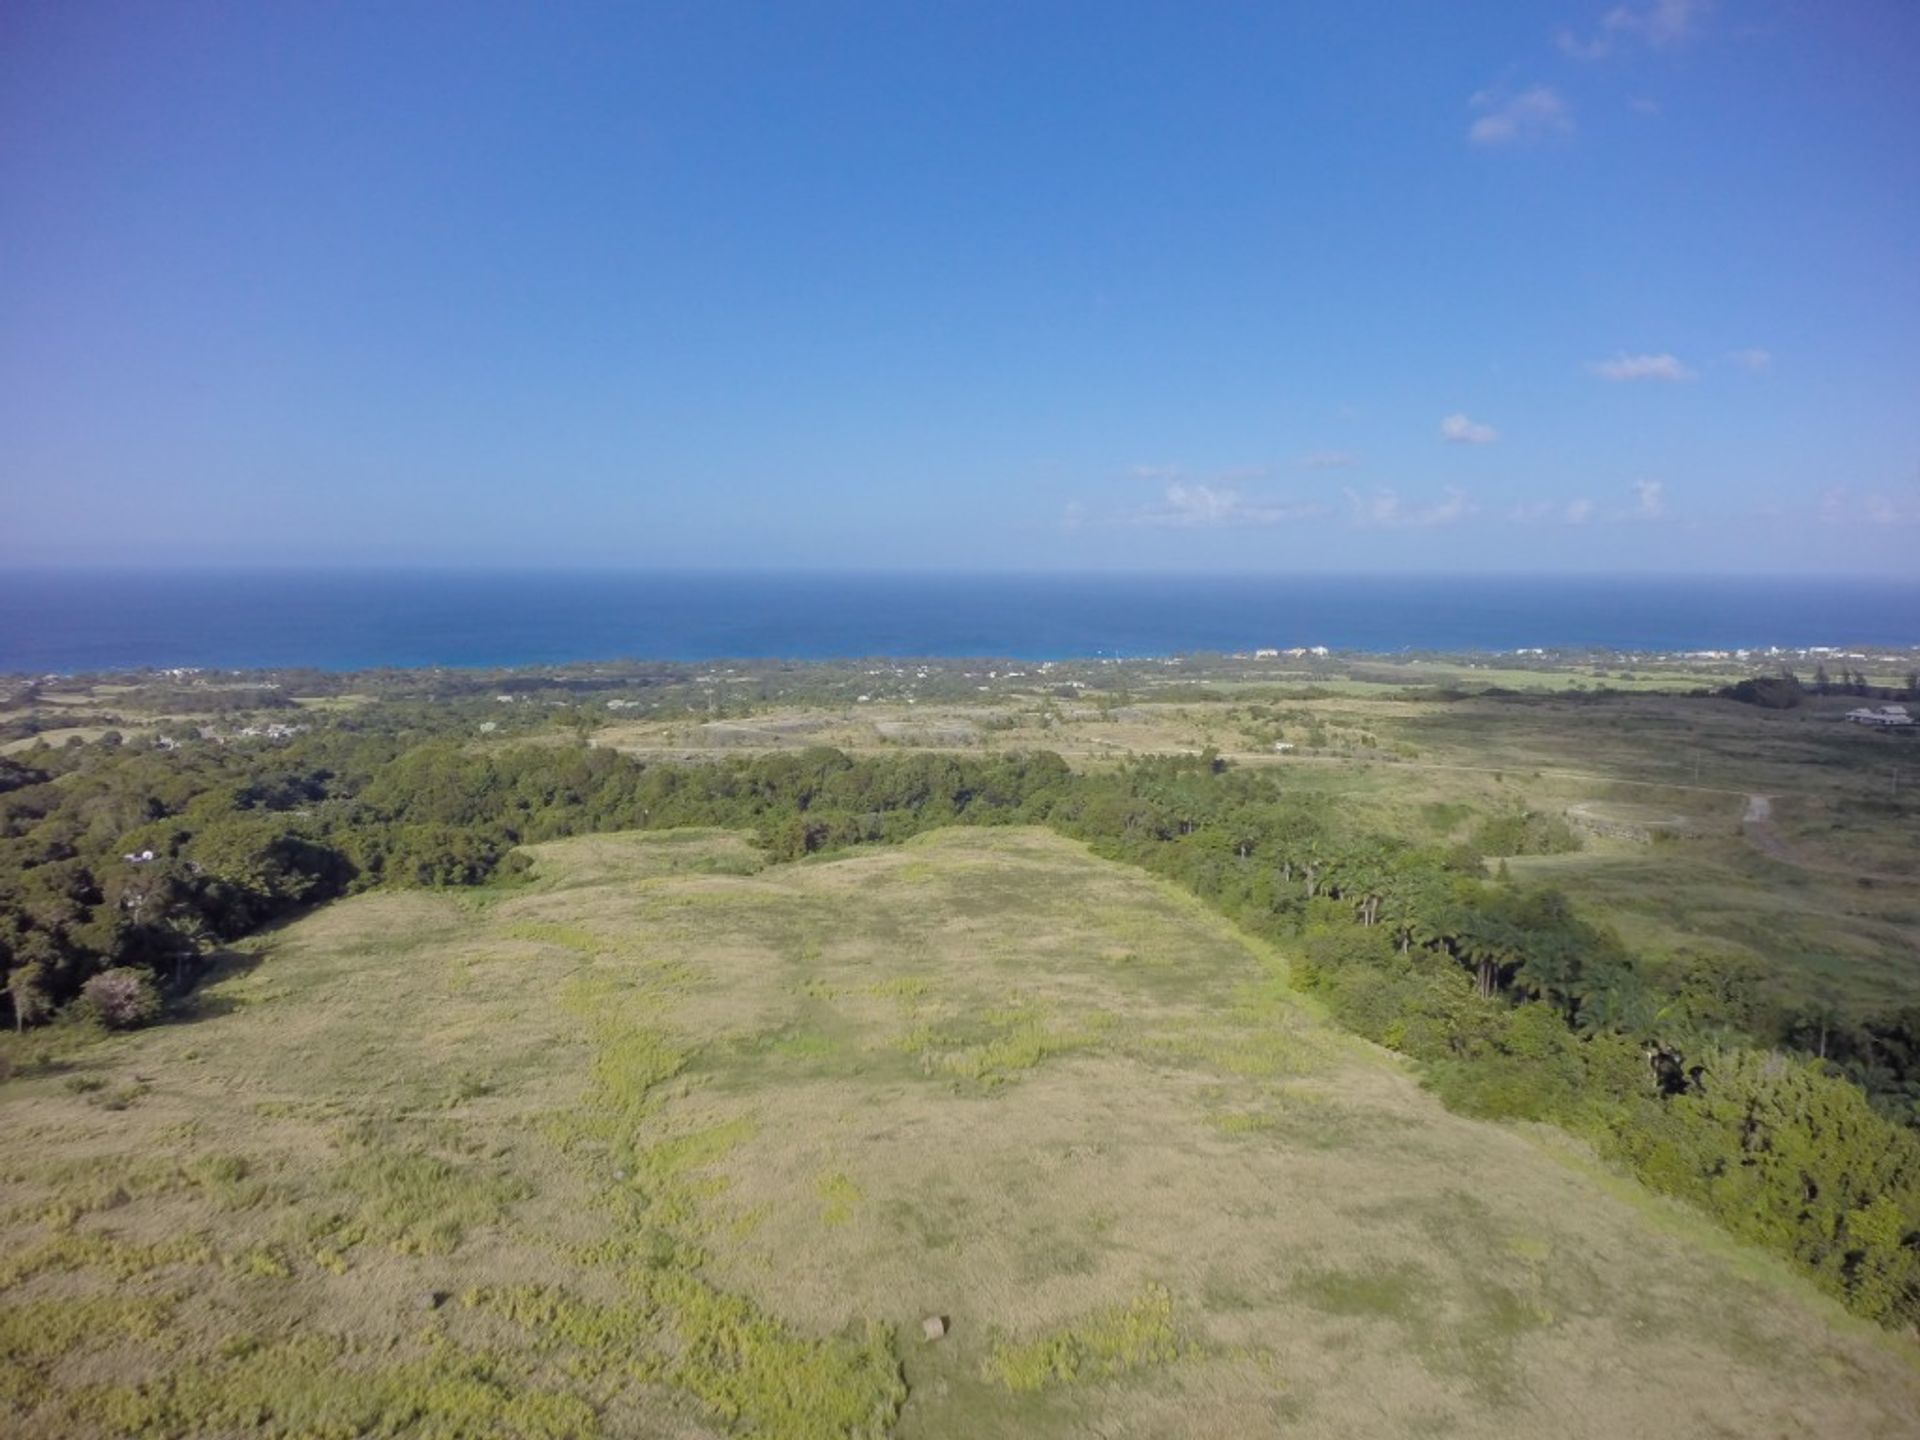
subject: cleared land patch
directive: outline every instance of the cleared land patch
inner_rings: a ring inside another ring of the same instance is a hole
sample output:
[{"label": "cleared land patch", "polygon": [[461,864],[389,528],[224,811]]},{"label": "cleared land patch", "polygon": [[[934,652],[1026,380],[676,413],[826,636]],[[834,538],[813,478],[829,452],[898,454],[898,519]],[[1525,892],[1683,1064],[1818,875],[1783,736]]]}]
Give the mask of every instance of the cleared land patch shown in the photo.
[{"label": "cleared land patch", "polygon": [[470,896],[378,894],[335,905],[278,934],[208,993],[204,1019],[76,1049],[0,1090],[0,1411],[8,1434],[839,1435],[1906,1435],[1920,1398],[1913,1358],[1758,1259],[1519,1132],[1449,1117],[1384,1056],[1334,1033],[1286,987],[1284,966],[1180,894],[1042,831],[952,830],[842,860],[766,868],[739,838],[715,832],[596,837],[539,847],[534,885]]}]

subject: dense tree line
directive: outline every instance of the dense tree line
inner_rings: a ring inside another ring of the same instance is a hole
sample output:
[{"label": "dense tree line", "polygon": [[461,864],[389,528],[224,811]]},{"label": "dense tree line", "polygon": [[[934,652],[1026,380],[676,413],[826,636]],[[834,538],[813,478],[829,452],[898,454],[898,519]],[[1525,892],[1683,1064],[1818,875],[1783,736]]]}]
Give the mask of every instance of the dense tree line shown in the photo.
[{"label": "dense tree line", "polygon": [[[42,1020],[109,971],[92,1004],[125,994],[131,972],[184,988],[205,951],[319,900],[371,886],[469,885],[512,873],[519,845],[585,832],[700,824],[754,829],[778,861],[958,823],[1043,823],[1172,879],[1300,957],[1296,975],[1351,1029],[1421,1060],[1441,1096],[1471,1113],[1555,1121],[1586,1135],[1657,1188],[1697,1203],[1735,1232],[1790,1256],[1856,1310],[1886,1321],[1920,1321],[1920,1138],[1874,1107],[1834,1054],[1790,1056],[1740,974],[1703,963],[1652,978],[1619,941],[1553,892],[1488,881],[1477,849],[1425,849],[1367,831],[1321,799],[1294,794],[1272,773],[1233,769],[1210,755],[1141,761],[1101,775],[1075,775],[1054,755],[971,757],[914,753],[862,759],[819,748],[699,765],[650,764],[578,742],[482,747],[431,733],[418,718],[384,708],[278,745],[190,745],[166,753],[134,745],[36,751],[0,766],[0,953],[16,1024]],[[1912,1084],[1916,1016],[1876,1021],[1873,1063]],[[1554,845],[1523,817],[1496,817],[1487,838]]]},{"label": "dense tree line", "polygon": [[1920,671],[1908,670],[1901,686],[1884,685],[1876,686],[1863,671],[1844,665],[1840,667],[1837,679],[1829,673],[1823,662],[1816,665],[1812,689],[1819,695],[1851,695],[1865,698],[1896,699],[1920,699]]},{"label": "dense tree line", "polygon": [[[1887,700],[1920,700],[1920,670],[1908,670],[1901,685],[1875,685],[1863,671],[1842,666],[1836,680],[1822,663],[1816,665],[1810,692],[1822,696],[1838,695]],[[1780,709],[1793,708],[1801,704],[1809,690],[1791,669],[1783,667],[1778,674],[1752,677],[1723,688],[1718,693],[1722,696],[1765,708]]]}]

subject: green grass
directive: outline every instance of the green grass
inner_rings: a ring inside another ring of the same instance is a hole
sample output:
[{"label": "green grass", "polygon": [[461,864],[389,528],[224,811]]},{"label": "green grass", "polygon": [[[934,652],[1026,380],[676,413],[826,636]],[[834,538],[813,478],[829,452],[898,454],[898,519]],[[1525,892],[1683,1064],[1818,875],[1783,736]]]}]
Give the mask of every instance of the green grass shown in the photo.
[{"label": "green grass", "polygon": [[1093,1049],[1111,1021],[1096,1013],[1073,1023],[1045,1015],[1038,1007],[1017,1005],[988,1012],[969,1022],[922,1023],[900,1038],[899,1047],[915,1057],[923,1072],[935,1077],[952,1077],[990,1087],[1006,1084],[1050,1059]]},{"label": "green grass", "polygon": [[837,1171],[821,1177],[817,1184],[817,1189],[822,1202],[821,1220],[824,1225],[839,1225],[851,1221],[865,1198],[864,1193],[857,1184],[843,1173]]},{"label": "green grass", "polygon": [[985,1376],[1017,1393],[1120,1376],[1146,1367],[1170,1364],[1179,1356],[1171,1293],[1163,1286],[1151,1283],[1130,1301],[1100,1308],[1069,1325],[1023,1342],[997,1342],[984,1365]]},{"label": "green grass", "polygon": [[1318,1310],[1339,1317],[1385,1318],[1408,1323],[1427,1323],[1439,1298],[1440,1288],[1424,1267],[1410,1261],[1370,1263],[1348,1268],[1315,1269],[1303,1273],[1294,1285],[1301,1298]]},{"label": "green grass", "polygon": [[66,1409],[51,1376],[56,1367],[80,1355],[124,1342],[141,1343],[165,1353],[174,1344],[171,1323],[175,1307],[171,1297],[98,1294],[72,1298],[27,1300],[0,1306],[0,1402],[18,1415],[51,1399],[55,1408]]},{"label": "green grass", "polygon": [[81,1409],[113,1433],[145,1437],[244,1433],[272,1437],[427,1437],[431,1440],[490,1435],[526,1440],[589,1440],[603,1433],[593,1406],[582,1397],[562,1391],[529,1387],[513,1367],[430,1340],[417,1345],[419,1356],[398,1361],[361,1354],[327,1337],[307,1336],[272,1344],[235,1339],[218,1360],[176,1370],[145,1384],[97,1387],[80,1396]]},{"label": "green grass", "polygon": [[348,1144],[348,1157],[331,1172],[344,1201],[338,1224],[325,1230],[328,1248],[338,1250],[362,1243],[388,1246],[400,1254],[431,1255],[452,1253],[470,1230],[500,1221],[512,1204],[532,1194],[531,1182],[482,1157],[450,1158],[404,1140],[356,1138]]},{"label": "green grass", "polygon": [[118,1281],[132,1280],[168,1267],[204,1263],[213,1257],[213,1248],[204,1234],[191,1234],[149,1243],[126,1241],[109,1232],[78,1233],[59,1229],[40,1242],[0,1260],[0,1289],[9,1289],[44,1274],[87,1270]]}]

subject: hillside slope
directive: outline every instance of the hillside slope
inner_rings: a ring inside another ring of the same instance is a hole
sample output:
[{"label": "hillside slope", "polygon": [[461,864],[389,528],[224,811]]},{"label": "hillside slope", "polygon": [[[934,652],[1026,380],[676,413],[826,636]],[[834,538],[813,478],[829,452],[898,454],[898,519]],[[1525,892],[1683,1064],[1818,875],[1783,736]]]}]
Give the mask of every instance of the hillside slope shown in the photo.
[{"label": "hillside slope", "polygon": [[283,931],[207,993],[202,1019],[83,1048],[64,1070],[0,1087],[0,1400],[9,1434],[1017,1436],[1021,1435],[1904,1436],[1920,1406],[1920,1370],[1899,1343],[1851,1321],[1797,1280],[1588,1165],[1566,1142],[1448,1116],[1392,1060],[1333,1031],[1285,987],[1284,968],[1184,896],[1043,831],[953,830],[846,859],[765,869],[739,838],[707,832],[595,837],[539,847],[534,885],[472,897],[385,893],[337,904]]}]

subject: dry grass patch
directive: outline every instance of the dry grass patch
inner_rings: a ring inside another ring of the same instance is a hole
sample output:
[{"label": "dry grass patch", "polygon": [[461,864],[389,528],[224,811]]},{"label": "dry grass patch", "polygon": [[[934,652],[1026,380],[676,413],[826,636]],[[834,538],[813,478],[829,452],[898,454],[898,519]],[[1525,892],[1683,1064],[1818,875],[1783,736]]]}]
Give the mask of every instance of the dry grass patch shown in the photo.
[{"label": "dry grass patch", "polygon": [[[1039,831],[951,832],[829,863],[766,868],[735,835],[605,836],[538,847],[533,885],[480,897],[370,896],[331,907],[282,932],[214,987],[204,1018],[87,1049],[82,1069],[25,1076],[0,1089],[0,1398],[8,1435],[859,1436],[1571,1434],[1903,1434],[1920,1396],[1913,1364],[1794,1281],[1515,1133],[1446,1116],[1387,1059],[1331,1032],[1286,988],[1283,964],[1171,890]],[[92,1103],[139,1075],[147,1088],[121,1110]],[[925,1315],[951,1319],[944,1339],[921,1340]]]}]

